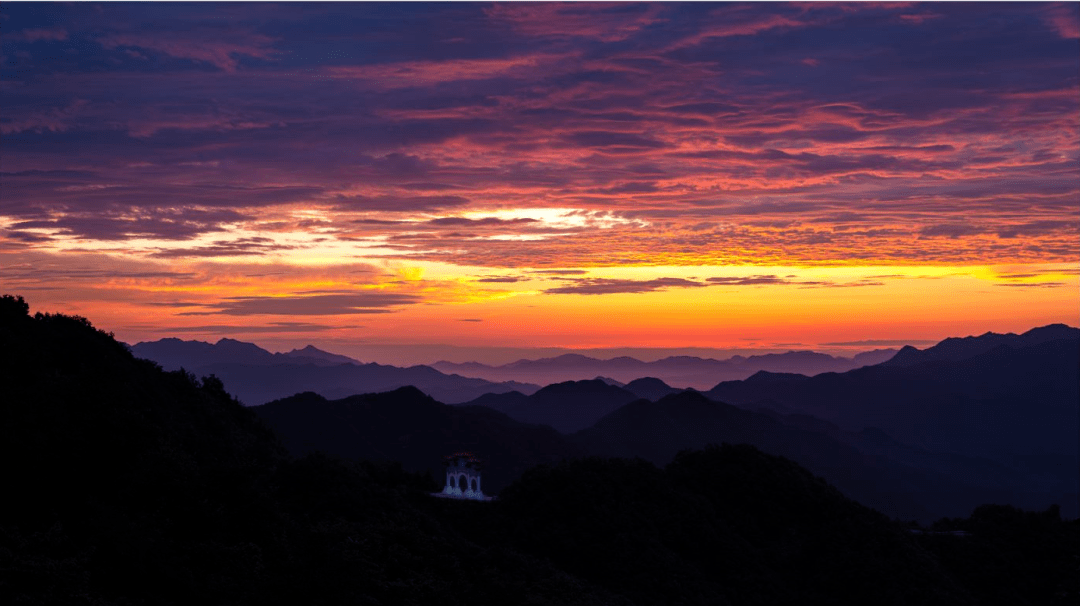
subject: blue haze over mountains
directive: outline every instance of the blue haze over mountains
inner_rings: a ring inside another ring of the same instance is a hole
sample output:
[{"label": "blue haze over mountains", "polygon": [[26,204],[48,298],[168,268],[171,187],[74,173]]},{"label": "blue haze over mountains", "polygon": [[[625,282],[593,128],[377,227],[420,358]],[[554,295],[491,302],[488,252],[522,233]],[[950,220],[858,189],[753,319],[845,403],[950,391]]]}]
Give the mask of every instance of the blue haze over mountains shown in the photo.
[{"label": "blue haze over mountains", "polygon": [[347,357],[326,352],[310,346],[285,353],[272,353],[253,344],[229,339],[220,339],[216,344],[168,338],[152,342],[143,342],[130,347],[134,355],[155,361],[168,371],[183,368],[200,376],[212,374],[222,379],[236,397],[245,405],[256,405],[305,391],[312,391],[331,398],[340,398],[356,394],[388,391],[407,386],[415,386],[440,401],[454,403],[466,401],[487,393],[517,390],[532,393],[539,386],[514,382],[494,383],[485,380],[444,374],[428,366],[399,367],[374,363],[363,363]]},{"label": "blue haze over mountains", "polygon": [[438,362],[431,365],[440,371],[495,381],[520,381],[540,384],[605,377],[624,383],[643,377],[659,378],[670,385],[707,389],[720,381],[744,379],[759,371],[788,372],[811,375],[827,372],[841,372],[886,361],[898,352],[893,349],[879,349],[858,354],[851,358],[838,357],[811,351],[795,351],[746,356],[736,355],[724,360],[691,356],[672,356],[651,362],[645,362],[632,357],[624,356],[603,360],[576,354],[569,354],[534,360],[522,360],[499,366],[471,363]]},{"label": "blue haze over mountains", "polygon": [[[658,378],[670,385],[708,389],[720,381],[746,378],[759,371],[792,372],[811,375],[823,372],[839,372],[887,360],[897,352],[891,349],[876,350],[845,358],[809,351],[733,357],[723,360],[686,356],[674,356],[648,362],[625,356],[603,359],[571,354],[533,360],[521,360],[500,366],[471,363],[440,362],[403,368],[361,361],[320,350],[311,345],[284,353],[272,353],[253,344],[225,338],[213,343],[166,338],[152,342],[143,342],[130,347],[135,355],[158,362],[165,370],[185,369],[199,375],[214,374],[226,381],[238,398],[247,405],[255,405],[303,391],[313,391],[334,399],[358,393],[383,391],[411,385],[445,403],[461,403],[487,393],[500,393],[515,390],[529,395],[547,384],[601,377],[611,379],[613,383],[625,383],[644,377]],[[267,366],[274,366],[273,377],[268,377]]]},{"label": "blue haze over mountains", "polygon": [[[908,346],[878,364],[813,375],[759,370],[741,380],[719,380],[708,390],[681,389],[651,375],[620,382],[619,368],[670,369],[678,357],[647,363],[625,358],[605,360],[568,356],[509,364],[513,368],[561,368],[576,361],[601,377],[536,385],[448,375],[425,365],[407,368],[361,363],[310,347],[276,355],[250,344],[227,340],[212,344],[169,339],[132,346],[134,354],[200,374],[215,374],[247,404],[275,401],[254,408],[296,454],[323,451],[351,458],[400,461],[408,470],[440,474],[439,455],[464,448],[485,453],[491,462],[484,486],[495,493],[532,465],[586,455],[639,457],[663,467],[680,451],[716,443],[746,443],[797,462],[857,500],[897,518],[927,521],[946,516],[964,516],[981,503],[1002,503],[1039,510],[1057,503],[1066,517],[1076,517],[1080,388],[1080,329],[1053,324],[1023,333],[947,339],[923,351]],[[819,364],[852,365],[854,361],[799,353],[752,357],[737,361],[745,373],[756,362],[789,367],[809,358]],[[686,364],[719,367],[727,361],[688,358]]]}]

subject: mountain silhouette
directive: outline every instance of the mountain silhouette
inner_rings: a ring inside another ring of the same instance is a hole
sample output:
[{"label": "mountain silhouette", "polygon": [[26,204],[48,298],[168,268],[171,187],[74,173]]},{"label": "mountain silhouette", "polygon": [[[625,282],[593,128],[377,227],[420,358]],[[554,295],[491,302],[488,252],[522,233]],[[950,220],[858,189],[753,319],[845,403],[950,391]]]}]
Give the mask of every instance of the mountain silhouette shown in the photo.
[{"label": "mountain silhouette", "polygon": [[776,372],[795,372],[812,375],[824,372],[837,372],[882,362],[893,356],[897,350],[888,349],[861,353],[850,359],[809,351],[795,351],[779,354],[736,356],[723,360],[686,356],[671,356],[652,362],[646,362],[627,356],[622,356],[604,360],[576,354],[569,354],[534,360],[523,359],[500,366],[492,366],[473,362],[465,363],[437,362],[431,366],[444,372],[496,381],[520,381],[539,384],[548,384],[603,376],[625,383],[644,377],[656,377],[669,384],[688,386],[701,389],[708,389],[720,381],[746,378],[760,370]]},{"label": "mountain silhouette", "polygon": [[929,521],[947,515],[962,515],[981,503],[1011,496],[1004,491],[971,485],[957,476],[949,476],[931,469],[920,469],[891,458],[885,453],[864,451],[822,432],[789,425],[769,416],[711,400],[701,393],[686,391],[663,397],[655,402],[640,400],[627,404],[598,421],[594,426],[572,435],[572,439],[593,453],[627,458],[640,457],[659,465],[667,465],[681,450],[702,448],[711,443],[751,444],[764,452],[789,458],[822,477],[849,497],[898,518]]},{"label": "mountain silhouette", "polygon": [[389,392],[359,395],[332,401],[310,392],[296,395],[252,408],[280,437],[294,455],[322,451],[346,458],[398,461],[409,471],[431,472],[441,485],[442,456],[451,452],[472,451],[483,453],[485,464],[483,487],[488,494],[495,494],[511,481],[518,478],[528,467],[582,454],[582,450],[552,428],[540,425],[520,423],[497,411],[483,406],[452,406],[440,403],[413,387],[405,387]]},{"label": "mountain silhouette", "polygon": [[294,349],[279,355],[291,358],[296,358],[302,360],[313,360],[322,361],[331,364],[344,364],[349,363],[358,364],[358,361],[350,357],[323,351],[311,345],[308,345],[301,349]]},{"label": "mountain silhouette", "polygon": [[[1078,435],[1080,390],[1080,340],[1076,336],[1042,341],[1043,335],[1075,335],[1077,331],[1053,329],[1029,334],[956,339],[941,349],[907,355],[908,362],[882,364],[842,373],[827,373],[811,377],[759,373],[744,381],[722,382],[707,393],[711,398],[751,409],[768,409],[781,414],[801,414],[821,418],[850,433],[870,429],[884,432],[890,439],[928,452],[990,459],[1030,478],[1044,490],[1043,500],[1062,503],[1067,515],[1076,517]],[[1023,493],[1034,499],[1028,486]],[[930,359],[916,360],[917,354]]]},{"label": "mountain silhouette", "polygon": [[539,386],[512,382],[494,383],[480,379],[445,374],[427,366],[400,367],[370,363],[365,364],[346,357],[322,351],[311,346],[286,353],[271,353],[253,344],[224,338],[214,344],[169,338],[133,345],[130,349],[137,356],[155,361],[168,370],[183,368],[200,375],[213,374],[225,381],[236,396],[247,405],[257,405],[305,391],[312,391],[330,398],[339,398],[361,393],[388,391],[405,386],[414,386],[444,402],[456,403],[473,399],[485,393],[497,393],[515,390],[531,393]]},{"label": "mountain silhouette", "polygon": [[1080,340],[1080,329],[1061,324],[1053,324],[1032,329],[1020,335],[1012,333],[1002,334],[988,332],[980,336],[973,336],[958,338],[948,338],[929,348],[921,350],[906,345],[891,359],[883,364],[894,366],[908,366],[925,362],[938,361],[957,361],[967,359],[990,351],[999,347],[1021,348],[1059,340]]},{"label": "mountain silhouette", "polygon": [[626,384],[623,388],[640,398],[655,401],[665,396],[680,392],[681,390],[670,386],[661,380],[653,377],[643,377],[634,380]]},{"label": "mountain silhouette", "polygon": [[465,404],[484,406],[495,409],[520,422],[548,425],[563,433],[571,433],[590,426],[604,416],[625,404],[638,398],[632,391],[611,385],[598,379],[551,384],[524,398],[521,393],[488,394]]}]

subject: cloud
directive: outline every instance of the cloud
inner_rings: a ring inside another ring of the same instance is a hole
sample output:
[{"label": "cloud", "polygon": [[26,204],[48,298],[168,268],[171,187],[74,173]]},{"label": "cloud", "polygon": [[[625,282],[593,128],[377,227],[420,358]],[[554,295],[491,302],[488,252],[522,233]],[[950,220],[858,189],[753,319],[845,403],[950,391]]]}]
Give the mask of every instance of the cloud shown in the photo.
[{"label": "cloud", "polygon": [[1049,26],[1063,39],[1075,39],[1080,38],[1080,11],[1075,3],[1049,3],[1043,7],[1043,17]]},{"label": "cloud", "polygon": [[658,14],[662,10],[661,6],[642,3],[495,3],[483,10],[490,19],[509,24],[519,35],[541,38],[571,38],[575,37],[594,38],[606,42],[616,42],[630,38],[648,26],[663,20]]},{"label": "cloud", "polygon": [[68,39],[68,33],[66,29],[59,27],[53,27],[49,28],[43,28],[27,29],[8,35],[13,37],[18,40],[22,40],[27,42],[46,41],[63,41]]},{"label": "cloud", "polygon": [[180,32],[172,30],[137,33],[113,33],[98,37],[97,41],[106,49],[135,48],[156,51],[173,57],[207,63],[227,72],[235,72],[239,66],[239,55],[263,59],[272,59],[279,53],[273,48],[274,38],[248,31],[214,28],[207,28]]},{"label": "cloud", "polygon": [[418,303],[423,299],[418,295],[404,293],[373,290],[330,294],[273,297],[231,297],[213,304],[214,310],[205,312],[188,312],[177,315],[204,315],[217,314],[243,316],[262,315],[341,315],[387,313],[402,306]]},{"label": "cloud", "polygon": [[671,51],[699,45],[717,38],[725,38],[735,36],[748,36],[780,28],[799,28],[804,27],[808,24],[789,15],[773,14],[764,14],[746,9],[746,7],[736,5],[719,9],[713,12],[714,22],[705,25],[701,31],[680,40],[671,46],[667,50]]},{"label": "cloud", "polygon": [[169,332],[173,333],[222,334],[228,335],[235,334],[267,333],[300,333],[317,332],[336,329],[337,327],[331,325],[301,322],[274,322],[264,325],[254,325],[250,324],[238,325],[226,325],[222,324],[189,326],[177,326],[169,328]]},{"label": "cloud", "polygon": [[612,148],[653,149],[661,148],[667,146],[661,141],[651,138],[629,133],[606,131],[584,131],[565,135],[565,140],[576,145],[595,148]]},{"label": "cloud", "polygon": [[294,249],[294,246],[281,244],[268,237],[247,237],[230,240],[219,240],[210,245],[205,246],[181,248],[163,248],[149,254],[150,257],[158,258],[223,257],[257,255],[261,255],[273,252]]},{"label": "cloud", "polygon": [[25,132],[34,132],[38,133],[51,132],[63,132],[73,128],[79,117],[83,114],[89,102],[84,99],[74,99],[63,107],[55,107],[46,109],[36,108],[19,116],[12,115],[0,122],[0,134],[13,134]]},{"label": "cloud", "polygon": [[449,59],[438,61],[416,61],[369,65],[329,67],[325,71],[329,77],[363,83],[378,88],[394,88],[428,86],[448,82],[482,80],[503,77],[522,77],[532,74],[542,65],[556,63],[566,57],[549,54],[535,54],[507,58],[475,59]]},{"label": "cloud", "polygon": [[788,284],[797,283],[787,278],[783,278],[775,275],[757,275],[745,277],[712,277],[705,279],[709,284],[718,285],[734,286],[753,285]]},{"label": "cloud", "polygon": [[36,229],[53,231],[60,235],[92,240],[111,241],[139,238],[153,238],[169,240],[185,240],[206,233],[223,231],[223,224],[247,219],[250,216],[227,210],[175,209],[161,209],[153,214],[133,209],[127,212],[104,212],[97,215],[89,214],[75,214],[54,218],[20,221],[12,224],[11,229],[17,231]]},{"label": "cloud", "polygon": [[451,226],[454,227],[488,227],[492,226],[501,227],[512,227],[524,225],[529,225],[538,223],[537,219],[527,217],[511,219],[503,219],[495,217],[487,217],[479,219],[473,219],[462,217],[441,217],[426,222],[430,225],[441,227]]},{"label": "cloud", "polygon": [[839,288],[873,286],[879,286],[885,284],[877,279],[866,278],[845,282],[840,282],[832,280],[800,280],[790,276],[783,277],[771,274],[740,277],[732,277],[728,276],[707,278],[706,281],[709,285],[732,286],[779,285],[791,285],[803,288]]},{"label": "cloud", "polygon": [[549,294],[570,294],[593,295],[632,293],[639,293],[672,288],[692,288],[708,286],[705,283],[679,278],[659,278],[648,280],[615,279],[599,278],[584,278],[582,279],[571,279],[574,283],[570,285],[546,289],[542,292]]},{"label": "cloud", "polygon": [[1075,234],[1077,230],[1077,225],[1076,221],[1043,220],[1045,221],[1036,221],[1003,227],[997,230],[997,235],[1002,238],[1014,238],[1022,236],[1039,236],[1063,232],[1067,232]]},{"label": "cloud", "polygon": [[453,195],[429,196],[408,196],[386,195],[373,196],[357,195],[338,195],[334,200],[336,206],[341,209],[369,211],[406,212],[426,211],[443,208],[465,206],[470,201],[465,197]]},{"label": "cloud", "polygon": [[999,286],[1023,288],[1054,288],[1066,286],[1066,283],[1062,282],[1010,282],[1008,283],[998,283],[994,286]]},{"label": "cloud", "polygon": [[583,275],[589,273],[585,270],[575,269],[548,269],[546,270],[532,270],[530,273],[541,275],[555,275],[559,276],[574,275]]},{"label": "cloud", "polygon": [[941,224],[927,225],[919,230],[920,236],[932,238],[937,237],[946,237],[954,239],[966,236],[977,235],[985,233],[985,229],[976,225],[961,223],[951,223],[949,224]]},{"label": "cloud", "polygon": [[476,282],[483,283],[513,283],[525,280],[525,278],[518,276],[487,276],[473,280]]},{"label": "cloud", "polygon": [[[615,264],[780,264],[1060,262],[1077,258],[1080,242],[1070,234],[1080,182],[1075,74],[1080,67],[1069,24],[1075,5],[997,4],[976,14],[960,5],[934,4],[935,19],[902,19],[927,10],[918,6],[809,4],[687,5],[535,3],[437,6],[400,13],[400,26],[377,29],[372,5],[322,5],[302,11],[273,5],[200,8],[115,5],[107,20],[60,4],[51,39],[95,40],[72,53],[48,53],[13,35],[5,38],[5,52],[19,62],[5,81],[0,157],[3,167],[5,245],[48,250],[145,238],[175,242],[131,252],[143,256],[245,256],[270,247],[227,244],[252,233],[296,242],[314,235],[341,246],[380,243],[380,255],[487,267],[572,269]],[[483,217],[496,210],[573,208],[597,218],[559,222]],[[14,15],[13,31],[35,22]],[[289,216],[301,207],[319,216]]]}]

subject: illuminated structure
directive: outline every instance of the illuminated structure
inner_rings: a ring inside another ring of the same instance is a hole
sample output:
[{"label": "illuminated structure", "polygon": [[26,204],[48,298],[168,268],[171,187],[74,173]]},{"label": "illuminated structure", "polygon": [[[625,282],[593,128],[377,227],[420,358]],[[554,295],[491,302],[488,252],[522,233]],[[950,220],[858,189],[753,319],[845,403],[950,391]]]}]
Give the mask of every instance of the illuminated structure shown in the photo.
[{"label": "illuminated structure", "polygon": [[483,495],[481,485],[481,471],[483,467],[483,461],[471,453],[467,452],[461,452],[442,457],[446,469],[446,484],[440,496],[454,498],[480,500],[491,500]]}]

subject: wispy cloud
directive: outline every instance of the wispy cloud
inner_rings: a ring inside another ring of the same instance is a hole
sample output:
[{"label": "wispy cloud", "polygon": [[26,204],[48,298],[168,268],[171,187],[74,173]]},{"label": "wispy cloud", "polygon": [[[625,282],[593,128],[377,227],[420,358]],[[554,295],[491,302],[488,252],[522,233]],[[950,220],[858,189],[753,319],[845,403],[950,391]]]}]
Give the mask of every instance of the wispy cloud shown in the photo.
[{"label": "wispy cloud", "polygon": [[420,302],[421,298],[415,294],[375,291],[274,297],[234,297],[218,302],[210,311],[184,312],[179,315],[205,315],[218,314],[240,316],[279,315],[295,316],[302,315],[342,315],[387,313],[393,308]]},{"label": "wispy cloud", "polygon": [[159,52],[175,58],[187,59],[208,64],[228,72],[233,72],[238,68],[240,56],[245,56],[263,59],[272,59],[277,53],[273,47],[273,38],[257,33],[229,28],[199,28],[181,32],[169,30],[140,33],[129,32],[108,34],[98,37],[97,41],[106,49],[131,48]]},{"label": "wispy cloud", "polygon": [[543,291],[548,294],[564,294],[599,295],[629,293],[639,293],[671,288],[694,288],[707,286],[707,284],[695,281],[679,278],[659,278],[648,280],[614,279],[604,278],[583,278],[581,279],[573,279],[571,284],[564,286],[549,288]]}]

